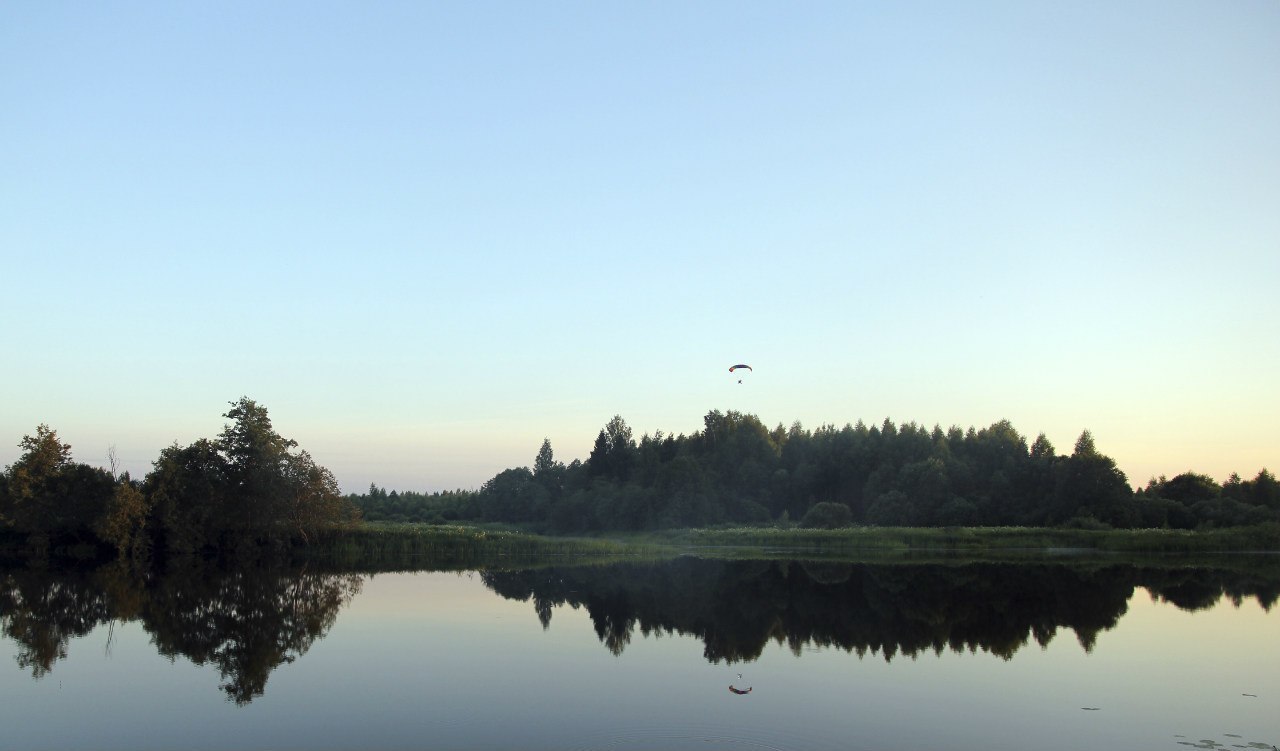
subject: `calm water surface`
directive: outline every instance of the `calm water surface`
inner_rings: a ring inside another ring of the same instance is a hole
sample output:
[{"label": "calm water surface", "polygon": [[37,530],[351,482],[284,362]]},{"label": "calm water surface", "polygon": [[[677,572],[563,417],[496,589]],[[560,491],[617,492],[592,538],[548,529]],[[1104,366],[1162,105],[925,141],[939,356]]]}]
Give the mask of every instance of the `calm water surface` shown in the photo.
[{"label": "calm water surface", "polygon": [[670,563],[566,566],[484,572],[196,574],[136,583],[112,574],[0,573],[0,749],[677,749],[1088,749],[1270,748],[1280,741],[1280,583],[1237,563],[1227,569],[1041,564],[872,565],[684,560]]}]

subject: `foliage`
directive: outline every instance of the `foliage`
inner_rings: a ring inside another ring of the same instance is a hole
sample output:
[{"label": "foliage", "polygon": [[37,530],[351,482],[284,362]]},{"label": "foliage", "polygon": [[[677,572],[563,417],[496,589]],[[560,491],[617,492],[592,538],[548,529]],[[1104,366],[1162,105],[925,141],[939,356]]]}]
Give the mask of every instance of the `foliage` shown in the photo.
[{"label": "foliage", "polygon": [[297,537],[305,542],[327,528],[351,524],[359,513],[339,492],[335,477],[326,469],[317,465],[306,451],[292,452],[297,443],[276,433],[265,408],[244,396],[223,415],[231,420],[215,441],[199,440],[185,448],[171,447],[161,454],[144,484],[157,511],[153,527],[168,552],[191,553],[210,547],[224,547]]},{"label": "foliage", "polygon": [[33,549],[43,556],[52,545],[76,544],[93,538],[93,529],[106,514],[114,492],[115,480],[104,470],[72,461],[69,444],[62,443],[55,432],[46,425],[40,424],[34,436],[24,436],[19,445],[24,451],[17,461],[7,468],[6,494],[0,500],[0,517],[16,532],[26,537]]},{"label": "foliage", "polygon": [[227,504],[225,498],[229,490],[226,478],[226,462],[212,442],[201,438],[185,448],[175,444],[163,450],[144,481],[144,492],[153,507],[148,526],[155,539],[170,553],[191,554],[210,546],[222,536],[226,520],[221,511]]},{"label": "foliage", "polygon": [[608,540],[577,538],[550,538],[506,529],[451,525],[433,525],[367,522],[358,527],[296,553],[304,561],[338,566],[343,570],[418,570],[429,564],[436,568],[467,568],[488,567],[498,563],[525,562],[552,557],[561,561],[565,557],[633,556],[660,547],[647,544],[631,544]]},{"label": "foliage", "polygon": [[841,503],[825,502],[820,502],[811,507],[800,522],[800,526],[806,528],[813,528],[832,529],[849,526],[852,521],[852,513],[847,505]]},{"label": "foliage", "polygon": [[148,503],[138,486],[126,477],[116,485],[111,497],[101,515],[96,521],[94,531],[104,542],[112,546],[121,558],[129,557],[138,560],[145,559],[149,553],[149,541],[145,533],[145,526],[148,509]]},{"label": "foliage", "polygon": [[389,491],[372,484],[367,493],[340,496],[336,477],[275,430],[265,408],[246,397],[231,403],[223,431],[215,438],[164,448],[141,484],[71,460],[70,450],[46,424],[21,440],[22,456],[0,476],[0,536],[22,540],[37,553],[99,545],[119,556],[178,555],[287,546],[292,541],[310,542],[332,530],[349,528],[357,518],[390,522],[518,524],[531,531],[570,534],[725,526],[791,525],[796,518],[806,527],[882,526],[951,527],[1059,526],[1082,530],[1134,529],[1213,530],[1280,523],[1280,482],[1265,468],[1251,481],[1234,475],[1221,485],[1198,473],[1155,479],[1135,492],[1113,460],[1099,452],[1094,435],[1083,430],[1069,456],[1060,456],[1042,433],[1031,444],[1005,419],[983,429],[883,423],[768,429],[757,417],[737,412],[710,411],[694,435],[645,434],[637,441],[624,419],[616,414],[600,431],[587,461],[558,462],[549,440],[543,440],[531,467],[504,469],[477,489],[424,493]]},{"label": "foliage", "polygon": [[941,552],[1006,556],[1028,554],[1042,556],[1045,551],[1105,551],[1109,553],[1174,553],[1269,552],[1280,551],[1280,523],[1271,523],[1248,527],[1197,531],[1162,529],[1138,529],[1134,530],[1028,527],[850,527],[838,529],[785,529],[774,527],[750,527],[678,530],[641,534],[636,541],[653,546],[726,550],[736,557],[742,548],[767,549],[788,557],[800,552],[862,560],[869,554]]},{"label": "foliage", "polygon": [[1101,453],[1090,430],[1082,431],[1070,455],[1059,455],[1043,433],[1030,444],[1006,419],[982,429],[904,424],[823,426],[811,431],[798,424],[767,429],[755,415],[713,411],[704,416],[703,429],[693,435],[644,435],[637,441],[624,420],[616,415],[600,430],[587,462],[556,462],[549,440],[543,440],[532,467],[505,469],[474,492],[398,493],[377,488],[349,498],[372,520],[452,523],[460,521],[516,523],[534,530],[567,534],[777,523],[798,518],[814,525],[941,526],[1066,526],[1096,529],[1206,529],[1280,521],[1280,484],[1264,469],[1254,481],[1232,480],[1220,488],[1205,476],[1186,474],[1135,492],[1113,459]]},{"label": "foliage", "polygon": [[447,524],[463,518],[472,518],[478,508],[478,494],[474,491],[453,490],[428,494],[410,491],[406,492],[385,489],[372,484],[366,494],[351,494],[346,497],[359,511],[364,519],[372,521],[403,523],[422,523]]},{"label": "foliage", "polygon": [[293,451],[298,444],[275,433],[265,408],[243,397],[223,415],[231,420],[216,440],[201,439],[183,448],[175,444],[163,450],[143,483],[71,460],[69,444],[60,443],[55,432],[42,424],[19,444],[25,452],[5,473],[0,495],[0,525],[26,537],[32,550],[41,556],[60,546],[101,546],[121,557],[145,560],[155,551],[168,555],[284,544],[295,538],[306,542],[325,530],[351,525],[358,517],[358,509],[339,493],[337,481],[328,470],[317,465],[306,451]]}]

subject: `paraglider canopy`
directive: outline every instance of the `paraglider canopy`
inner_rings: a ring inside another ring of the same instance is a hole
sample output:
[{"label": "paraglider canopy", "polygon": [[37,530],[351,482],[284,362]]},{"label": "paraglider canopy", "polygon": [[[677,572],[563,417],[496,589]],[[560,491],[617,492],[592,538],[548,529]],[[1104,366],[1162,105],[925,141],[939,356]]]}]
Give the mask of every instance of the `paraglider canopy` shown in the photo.
[{"label": "paraglider canopy", "polygon": [[731,373],[738,369],[743,369],[752,370],[751,366],[744,364],[737,364],[730,367],[729,370]]}]

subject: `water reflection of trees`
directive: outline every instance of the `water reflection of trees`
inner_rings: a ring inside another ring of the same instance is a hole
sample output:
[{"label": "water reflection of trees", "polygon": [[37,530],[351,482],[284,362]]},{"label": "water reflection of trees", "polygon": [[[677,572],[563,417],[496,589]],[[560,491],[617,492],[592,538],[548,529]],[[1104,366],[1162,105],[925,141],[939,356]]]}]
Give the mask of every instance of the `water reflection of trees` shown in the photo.
[{"label": "water reflection of trees", "polygon": [[112,616],[106,593],[100,588],[88,584],[84,577],[68,578],[51,574],[46,570],[38,570],[0,576],[0,630],[18,644],[17,662],[20,668],[31,671],[33,677],[40,678],[47,674],[57,661],[67,656],[67,644],[72,638],[84,636]]},{"label": "water reflection of trees", "polygon": [[585,608],[601,641],[612,653],[622,653],[634,634],[677,633],[698,637],[704,644],[704,655],[712,662],[750,661],[758,658],[770,641],[786,645],[797,655],[806,647],[833,647],[863,656],[876,653],[886,660],[930,652],[981,650],[1007,659],[1027,644],[1048,645],[1063,628],[1071,630],[1084,650],[1091,650],[1100,633],[1116,626],[1137,586],[1149,589],[1155,597],[1185,609],[1209,608],[1225,597],[1236,603],[1253,596],[1268,610],[1280,596],[1280,579],[1207,569],[1148,569],[1126,565],[1076,566],[1046,564],[880,565],[838,563],[732,562],[687,558],[668,564],[629,564],[610,566],[484,573],[485,584],[504,597],[532,602],[545,628],[550,624],[553,608],[562,605]]},{"label": "water reflection of trees", "polygon": [[[1158,599],[1190,611],[1255,597],[1268,610],[1280,599],[1280,572],[1267,570],[1089,565],[973,563],[940,565],[754,561],[736,562],[683,558],[673,562],[547,568],[484,572],[481,579],[500,596],[531,602],[544,627],[549,627],[557,606],[584,607],[602,644],[619,655],[635,636],[677,633],[701,639],[708,661],[754,661],[772,640],[799,654],[808,647],[828,647],[885,659],[948,651],[984,651],[1007,659],[1029,644],[1047,645],[1066,628],[1086,651],[1123,616],[1136,588],[1144,587]],[[17,644],[17,666],[40,679],[67,655],[69,642],[106,623],[139,621],[162,655],[218,668],[227,697],[242,705],[263,694],[272,670],[305,654],[330,629],[341,609],[359,592],[363,575],[322,573],[295,568],[224,568],[173,566],[141,576],[117,565],[93,571],[0,570],[0,632]]]},{"label": "water reflection of trees", "polygon": [[211,664],[221,672],[223,689],[236,704],[245,704],[263,693],[269,675],[277,666],[294,661],[330,629],[340,609],[360,590],[361,576],[311,573],[304,570],[250,569],[222,571],[199,567],[172,567],[162,574],[139,576],[119,567],[109,567],[92,572],[27,569],[0,574],[0,630],[18,644],[17,663],[38,679],[48,673],[58,660],[65,658],[69,641],[111,621],[139,621],[165,657],[184,657],[199,665]]}]

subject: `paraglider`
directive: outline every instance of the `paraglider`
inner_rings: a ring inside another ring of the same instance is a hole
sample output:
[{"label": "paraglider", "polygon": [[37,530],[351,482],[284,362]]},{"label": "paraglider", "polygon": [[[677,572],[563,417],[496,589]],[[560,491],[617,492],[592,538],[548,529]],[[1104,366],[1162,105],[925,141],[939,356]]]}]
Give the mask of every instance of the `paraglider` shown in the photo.
[{"label": "paraglider", "polygon": [[[732,373],[736,370],[741,369],[745,369],[749,371],[753,370],[750,365],[742,364],[737,364],[729,367],[729,372]],[[739,378],[738,382],[740,385],[743,381]]]}]

